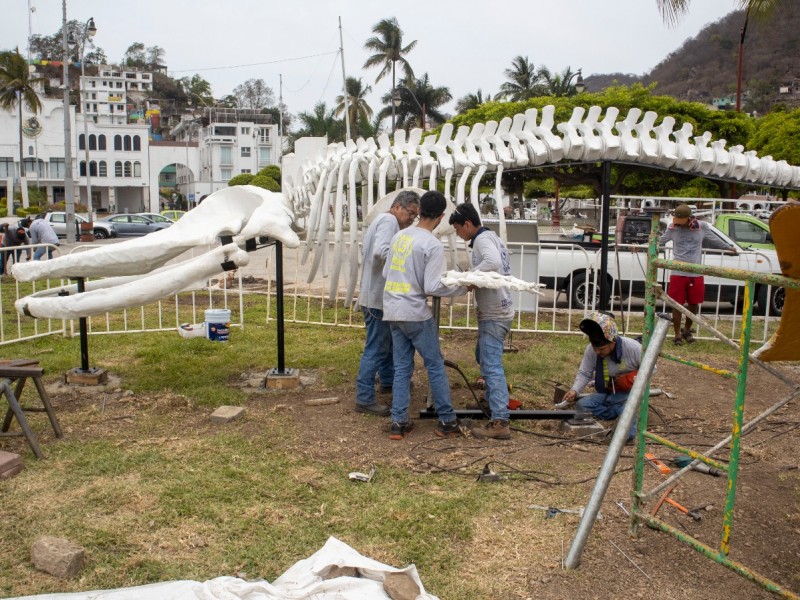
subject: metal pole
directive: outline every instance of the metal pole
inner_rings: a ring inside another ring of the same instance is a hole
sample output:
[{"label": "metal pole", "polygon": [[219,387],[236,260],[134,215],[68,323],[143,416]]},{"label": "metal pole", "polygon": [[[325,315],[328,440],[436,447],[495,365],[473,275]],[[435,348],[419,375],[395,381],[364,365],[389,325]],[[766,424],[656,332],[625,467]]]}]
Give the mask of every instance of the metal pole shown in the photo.
[{"label": "metal pole", "polygon": [[351,139],[349,108],[349,102],[347,86],[347,81],[345,69],[345,65],[343,47],[342,27],[341,22],[341,17],[339,17],[340,45],[340,51],[343,81],[343,92],[345,116],[346,134],[346,140]]},{"label": "metal pole", "polygon": [[64,177],[65,201],[66,241],[70,243],[76,242],[75,233],[75,219],[74,188],[72,175],[71,130],[71,121],[69,109],[69,74],[68,70],[69,56],[69,51],[67,27],[67,9],[66,0],[62,0],[62,40],[63,62],[63,82],[64,88],[63,92],[64,130],[64,152],[65,172]]},{"label": "metal pole", "polygon": [[88,126],[88,118],[87,111],[88,103],[85,94],[85,77],[84,58],[86,35],[85,32],[82,41],[80,54],[81,70],[81,83],[80,87],[81,97],[81,112],[83,116],[84,124],[85,165],[87,196],[87,205],[91,213],[93,207],[92,200],[92,188],[90,170],[90,164]]},{"label": "metal pole", "polygon": [[284,290],[283,273],[283,259],[282,244],[279,240],[275,242],[276,254],[276,284],[277,288],[276,293],[277,329],[277,355],[278,361],[277,374],[285,374],[284,329],[284,301],[283,294]]},{"label": "metal pole", "polygon": [[613,437],[590,498],[585,509],[565,562],[565,567],[571,569],[579,567],[582,552],[609,485],[634,419],[644,396],[649,394],[649,382],[665,338],[671,323],[663,319],[658,319],[650,342],[644,352],[639,371],[616,426]]},{"label": "metal pole", "polygon": [[[89,372],[88,341],[88,334],[87,321],[86,317],[80,317],[79,320],[80,344],[81,360],[81,371],[85,373]],[[85,293],[85,281],[83,277],[79,277],[77,280],[77,289],[78,293]]]},{"label": "metal pole", "polygon": [[600,310],[608,310],[610,292],[607,280],[608,266],[608,250],[610,219],[610,195],[611,161],[604,161],[602,168],[602,184],[603,188],[602,207],[601,234],[601,255],[600,278]]}]

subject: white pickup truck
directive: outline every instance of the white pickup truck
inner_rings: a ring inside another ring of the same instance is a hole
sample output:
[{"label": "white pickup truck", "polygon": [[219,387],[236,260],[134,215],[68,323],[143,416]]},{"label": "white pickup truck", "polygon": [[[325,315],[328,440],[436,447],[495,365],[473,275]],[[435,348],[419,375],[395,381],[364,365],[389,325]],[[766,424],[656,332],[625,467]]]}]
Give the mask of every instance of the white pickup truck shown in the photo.
[{"label": "white pickup truck", "polygon": [[[53,211],[37,215],[36,219],[41,218],[50,224],[58,237],[66,237],[66,212]],[[100,221],[93,221],[92,226],[95,239],[104,239],[116,237],[118,236],[113,224]],[[89,223],[84,217],[76,214],[75,217],[76,228],[79,228],[81,223]],[[76,238],[80,235],[80,231],[76,231]]]},{"label": "white pickup truck", "polygon": [[[536,278],[548,288],[566,293],[573,308],[582,309],[591,304],[592,295],[596,306],[599,299],[599,283],[601,255],[599,242],[591,238],[585,241],[565,235],[539,235],[536,221],[507,221],[508,245],[511,258],[513,275],[525,280]],[[611,294],[623,298],[644,296],[647,264],[647,246],[644,242],[650,229],[649,223],[643,219],[638,222],[639,229],[636,243],[609,243],[607,281]],[[745,249],[712,225],[711,230],[728,244],[736,247],[739,254],[734,256],[715,249],[704,250],[703,264],[774,274],[781,274],[776,252],[768,249]],[[742,302],[744,282],[716,277],[705,276],[706,302]],[[781,315],[784,293],[782,288],[771,288],[756,284],[755,295],[758,314]],[[486,219],[483,224],[498,232],[498,221]],[[658,278],[662,285],[668,280],[667,273],[659,269]],[[663,253],[667,258],[671,258],[671,241]]]}]

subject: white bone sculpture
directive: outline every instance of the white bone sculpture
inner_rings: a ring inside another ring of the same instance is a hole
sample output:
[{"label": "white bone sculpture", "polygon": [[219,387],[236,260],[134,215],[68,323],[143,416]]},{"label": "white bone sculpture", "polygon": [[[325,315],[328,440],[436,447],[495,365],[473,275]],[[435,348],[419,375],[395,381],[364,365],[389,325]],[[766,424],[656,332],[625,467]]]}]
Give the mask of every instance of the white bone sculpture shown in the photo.
[{"label": "white bone sculpture", "polygon": [[[257,235],[278,239],[291,248],[300,245],[290,226],[295,219],[306,217],[307,237],[302,256],[303,265],[314,254],[308,278],[309,283],[327,268],[328,231],[334,231],[334,265],[329,288],[331,299],[336,295],[340,273],[344,270],[348,303],[352,298],[358,277],[358,203],[357,186],[361,186],[362,215],[386,209],[383,202],[389,181],[401,179],[403,186],[420,185],[427,177],[428,189],[436,189],[440,175],[444,178],[444,195],[452,201],[452,178],[456,178],[455,203],[466,201],[466,183],[473,176],[469,199],[475,204],[481,177],[492,170],[496,174],[495,196],[498,203],[501,236],[505,238],[502,202],[501,174],[507,168],[556,164],[562,161],[622,161],[675,169],[690,174],[730,178],[760,184],[800,187],[800,168],[736,146],[727,150],[725,140],[712,141],[709,131],[695,137],[689,122],[674,130],[675,120],[666,116],[657,127],[658,114],[633,107],[621,121],[617,108],[576,107],[567,122],[554,124],[555,106],[545,106],[540,112],[533,108],[511,118],[459,127],[454,136],[452,123],[443,124],[439,134],[424,137],[421,130],[397,131],[393,141],[388,135],[328,145],[315,159],[303,161],[299,178],[286,184],[285,196],[242,185],[216,192],[169,229],[138,239],[42,262],[17,263],[11,273],[22,282],[48,277],[87,277],[149,273],[189,248],[214,243],[220,234],[231,234],[238,245]],[[244,264],[246,256],[227,246],[217,249],[236,264]],[[455,238],[446,220],[438,233]],[[345,219],[349,217],[348,252],[344,248]],[[225,214],[214,213],[220,202],[226,206]],[[32,311],[36,301],[19,304]],[[76,302],[71,297],[61,298],[66,305]],[[219,272],[219,265],[213,262],[207,267]],[[90,289],[81,303],[91,302]],[[71,316],[82,310],[72,308]],[[195,272],[191,278],[203,278]]]}]

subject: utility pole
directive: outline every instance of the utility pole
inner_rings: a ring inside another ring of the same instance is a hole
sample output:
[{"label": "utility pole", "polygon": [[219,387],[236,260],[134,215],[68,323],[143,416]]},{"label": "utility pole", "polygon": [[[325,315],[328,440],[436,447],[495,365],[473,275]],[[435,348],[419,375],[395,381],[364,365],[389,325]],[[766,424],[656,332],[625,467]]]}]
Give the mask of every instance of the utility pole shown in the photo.
[{"label": "utility pole", "polygon": [[75,221],[74,186],[72,177],[71,128],[71,122],[69,110],[69,75],[68,71],[69,55],[67,24],[67,11],[66,0],[62,0],[62,40],[63,62],[63,85],[64,135],[64,150],[65,172],[64,176],[66,235],[67,242],[72,243],[76,242]]},{"label": "utility pole", "polygon": [[351,139],[349,109],[349,102],[347,86],[347,81],[345,71],[345,65],[343,47],[343,39],[342,32],[341,17],[339,17],[340,48],[340,50],[343,81],[343,93],[345,112],[346,140]]}]

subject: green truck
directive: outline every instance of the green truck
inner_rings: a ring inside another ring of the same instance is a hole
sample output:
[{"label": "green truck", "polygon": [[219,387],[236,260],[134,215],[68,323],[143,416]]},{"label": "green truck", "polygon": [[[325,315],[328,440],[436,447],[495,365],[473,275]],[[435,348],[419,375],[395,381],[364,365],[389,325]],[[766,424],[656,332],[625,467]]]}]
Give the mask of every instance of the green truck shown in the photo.
[{"label": "green truck", "polygon": [[713,222],[716,228],[720,230],[744,248],[756,250],[761,249],[775,250],[775,246],[767,223],[760,219],[747,214],[735,213],[725,213],[715,215]]}]

